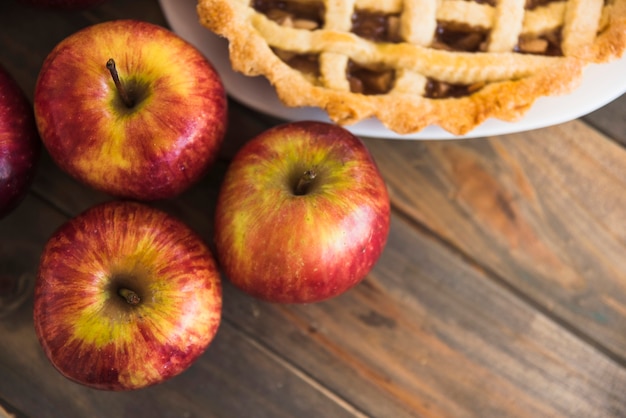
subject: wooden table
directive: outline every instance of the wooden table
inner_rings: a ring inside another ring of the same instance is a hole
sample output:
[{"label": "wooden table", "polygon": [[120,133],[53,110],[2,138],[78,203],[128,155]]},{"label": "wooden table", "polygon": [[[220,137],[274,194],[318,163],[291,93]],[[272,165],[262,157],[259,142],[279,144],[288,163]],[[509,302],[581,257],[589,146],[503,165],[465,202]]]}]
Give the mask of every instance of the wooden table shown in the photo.
[{"label": "wooden table", "polygon": [[[390,238],[380,261],[360,286],[333,300],[306,306],[287,306],[264,303],[242,294],[225,280],[223,320],[215,340],[199,360],[185,373],[157,386],[133,392],[113,393],[93,390],[68,381],[55,371],[43,354],[34,334],[30,293],[21,307],[0,320],[0,395],[1,403],[30,417],[338,417],[350,416],[399,417],[626,417],[626,95],[612,103],[582,119],[531,132],[459,141],[408,141],[365,139],[387,182],[393,210]],[[53,46],[66,36],[87,25],[116,18],[136,18],[167,25],[156,0],[113,0],[84,12],[52,12],[29,8],[8,0],[0,4],[0,59],[31,98],[40,65]],[[98,202],[112,199],[81,185],[60,171],[44,152],[33,189],[19,208],[0,222],[0,271],[35,274],[40,250],[51,233],[66,220]],[[219,162],[201,183],[175,200],[154,204],[185,220],[210,243],[212,238],[212,217],[216,193],[230,157],[240,144],[276,122],[231,101],[230,130]]]}]

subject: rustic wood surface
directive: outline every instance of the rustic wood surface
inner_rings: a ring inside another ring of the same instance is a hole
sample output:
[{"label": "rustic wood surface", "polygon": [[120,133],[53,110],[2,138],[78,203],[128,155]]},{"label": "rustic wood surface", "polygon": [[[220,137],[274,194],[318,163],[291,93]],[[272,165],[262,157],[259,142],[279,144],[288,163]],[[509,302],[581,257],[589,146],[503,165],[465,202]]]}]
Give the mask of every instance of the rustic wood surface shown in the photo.
[{"label": "rustic wood surface", "polygon": [[[362,284],[338,298],[306,306],[274,305],[248,297],[224,281],[224,317],[217,336],[205,354],[186,372],[160,385],[134,392],[114,393],[89,389],[62,378],[45,358],[34,334],[30,288],[21,306],[0,319],[0,405],[19,416],[42,417],[390,417],[626,417],[626,111],[626,95],[583,118],[545,129],[496,137],[454,141],[406,141],[364,138],[388,183],[393,211],[390,238],[380,261]],[[66,36],[87,25],[117,18],[136,18],[167,26],[156,0],[111,0],[87,11],[59,12],[37,9],[10,0],[0,3],[0,60],[31,98],[39,68],[50,49]],[[42,247],[53,231],[70,217],[111,197],[86,188],[59,170],[44,151],[35,183],[25,201],[8,217],[0,221],[0,274],[34,276]],[[211,245],[213,204],[229,159],[243,142],[277,122],[230,101],[230,128],[220,161],[202,181],[178,198],[154,204],[185,220]]]}]

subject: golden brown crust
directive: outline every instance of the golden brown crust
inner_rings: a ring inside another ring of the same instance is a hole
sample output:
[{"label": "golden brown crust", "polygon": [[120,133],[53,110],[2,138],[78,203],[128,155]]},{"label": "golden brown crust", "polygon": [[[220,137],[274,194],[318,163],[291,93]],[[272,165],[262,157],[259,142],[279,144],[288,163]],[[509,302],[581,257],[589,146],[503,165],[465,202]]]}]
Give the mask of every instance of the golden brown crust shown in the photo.
[{"label": "golden brown crust", "polygon": [[[263,75],[272,83],[282,103],[291,107],[314,106],[324,109],[335,123],[349,125],[371,117],[379,119],[387,128],[401,134],[417,132],[430,125],[437,125],[456,135],[466,134],[490,117],[513,122],[522,117],[538,97],[570,93],[581,81],[583,69],[590,62],[605,62],[621,57],[626,46],[626,0],[615,0],[606,4],[601,0],[569,0],[575,7],[565,2],[554,2],[527,13],[523,23],[518,24],[514,36],[494,24],[491,39],[486,52],[466,53],[430,48],[423,34],[404,32],[422,44],[405,41],[398,43],[372,42],[349,32],[348,21],[333,16],[333,21],[322,28],[314,30],[283,26],[253,9],[248,0],[199,0],[197,10],[202,24],[215,33],[228,39],[231,64],[234,70],[250,76]],[[394,87],[386,94],[369,95],[351,92],[342,79],[346,72],[344,65],[348,59],[365,66],[393,69],[396,75]],[[547,56],[514,52],[489,52],[507,47],[521,34],[550,29],[563,25],[563,56]],[[423,97],[425,81],[432,78],[451,84],[485,84],[474,93],[458,98],[435,99]],[[323,68],[320,76],[312,80],[280,59],[271,48],[302,54],[318,54]],[[501,8],[465,2],[463,7],[472,4],[472,14],[481,21],[498,14],[504,21],[519,20],[520,13],[524,15],[523,0],[504,0],[509,5]],[[457,13],[451,6],[456,2],[448,0],[437,11],[433,5],[430,10],[440,18]],[[398,1],[372,2],[357,0],[360,4],[371,4],[393,10],[403,4]],[[327,10],[341,3],[324,1]],[[590,18],[594,6],[598,18]],[[584,12],[573,9],[580,6]]]}]

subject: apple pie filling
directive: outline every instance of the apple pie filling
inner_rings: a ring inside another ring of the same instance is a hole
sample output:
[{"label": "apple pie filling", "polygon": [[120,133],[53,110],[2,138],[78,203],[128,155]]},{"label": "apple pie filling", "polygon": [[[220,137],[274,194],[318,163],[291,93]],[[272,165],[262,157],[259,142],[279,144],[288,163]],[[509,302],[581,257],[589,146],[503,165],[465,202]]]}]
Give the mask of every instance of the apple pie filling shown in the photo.
[{"label": "apple pie filling", "polygon": [[352,23],[351,32],[362,38],[377,42],[388,42],[397,43],[402,42],[402,38],[400,34],[400,18],[399,14],[388,14],[356,9],[351,18]]},{"label": "apple pie filling", "polygon": [[309,2],[278,0],[252,0],[251,4],[254,9],[283,26],[312,30],[322,27],[324,23],[324,5],[320,2]]},{"label": "apple pie filling", "polygon": [[[286,27],[313,31],[324,27],[324,4],[320,1],[252,0],[251,4],[253,8],[281,26]],[[491,30],[487,27],[437,19],[435,32],[429,47],[435,49],[448,51],[478,53],[487,52]],[[378,43],[401,43],[404,39],[401,32],[401,17],[399,13],[386,13],[361,9],[355,9],[351,17],[351,32],[363,39]],[[349,59],[346,69],[346,77],[350,92],[368,95],[380,95],[387,94],[393,89],[396,77],[394,69],[380,68],[371,68]],[[561,56],[561,25],[543,33],[522,33],[512,51],[519,53],[553,56]],[[275,54],[291,67],[302,73],[309,81],[316,85],[321,85],[320,59],[318,54],[301,54],[272,47]],[[424,97],[435,99],[456,98],[470,95],[480,90],[487,83],[457,84],[445,82],[432,78],[427,78],[423,93]],[[562,0],[526,0],[524,9],[534,10]],[[466,0],[466,2],[497,7],[496,0]]]}]

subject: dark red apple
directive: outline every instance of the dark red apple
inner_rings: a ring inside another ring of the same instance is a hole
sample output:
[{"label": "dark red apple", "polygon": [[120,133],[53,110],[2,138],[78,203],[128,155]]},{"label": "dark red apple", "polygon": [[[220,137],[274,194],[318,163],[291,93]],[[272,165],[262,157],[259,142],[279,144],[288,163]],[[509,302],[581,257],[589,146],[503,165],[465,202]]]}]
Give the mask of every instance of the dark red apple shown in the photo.
[{"label": "dark red apple", "polygon": [[71,380],[94,388],[108,390],[128,390],[141,388],[159,383],[183,372],[204,352],[216,333],[221,317],[222,298],[220,276],[211,252],[199,236],[181,221],[166,213],[143,204],[121,201],[101,204],[91,208],[61,226],[48,241],[43,251],[35,285],[34,308],[35,331],[46,355],[59,372]]},{"label": "dark red apple", "polygon": [[227,101],[224,87],[218,74],[210,63],[196,48],[165,28],[138,20],[119,20],[96,24],[71,35],[56,46],[44,62],[35,89],[34,105],[37,123],[42,140],[55,162],[73,177],[94,188],[115,196],[140,200],[166,199],[180,194],[203,176],[216,158],[225,133],[227,121]]},{"label": "dark red apple", "polygon": [[14,79],[4,67],[0,66],[0,218],[5,216],[17,207],[26,194],[32,182],[37,166],[41,145],[37,131],[33,114],[33,108],[24,93]]},{"label": "dark red apple", "polygon": [[215,221],[215,241],[218,258],[225,275],[239,288],[256,297],[273,302],[296,303],[316,302],[339,295],[360,282],[376,263],[384,248],[389,230],[390,204],[386,186],[373,159],[361,140],[339,126],[318,122],[293,122],[270,129],[245,144],[237,153],[228,169],[218,196]]}]

